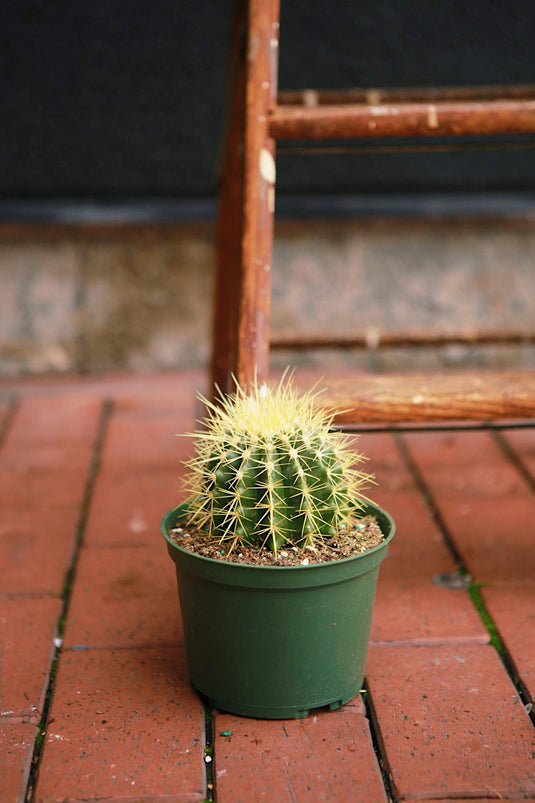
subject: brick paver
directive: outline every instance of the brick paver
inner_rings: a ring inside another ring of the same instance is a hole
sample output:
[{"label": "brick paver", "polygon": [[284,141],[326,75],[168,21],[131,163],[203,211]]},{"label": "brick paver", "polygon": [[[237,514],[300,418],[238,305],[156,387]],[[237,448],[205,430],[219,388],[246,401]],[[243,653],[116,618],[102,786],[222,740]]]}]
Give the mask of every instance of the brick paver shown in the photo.
[{"label": "brick paver", "polygon": [[460,434],[417,433],[406,437],[409,448],[431,492],[452,539],[471,575],[479,582],[504,583],[532,581],[535,576],[535,551],[533,547],[533,523],[535,519],[535,496],[525,480],[507,459],[490,434],[483,432],[467,432]]},{"label": "brick paver", "polygon": [[183,430],[184,425],[191,426],[191,419],[186,420],[178,414],[171,415],[154,412],[150,415],[146,412],[134,408],[123,411],[119,408],[112,415],[102,455],[102,461],[108,470],[117,472],[155,469],[176,472],[180,459],[186,456],[191,449],[191,439],[176,436]]},{"label": "brick paver", "polygon": [[151,533],[154,544],[149,547],[85,548],[80,558],[65,633],[65,646],[70,647],[135,647],[155,645],[178,645],[183,643],[183,638],[174,565],[169,558],[163,539],[157,540],[157,531]]},{"label": "brick paver", "polygon": [[370,490],[370,496],[391,513],[396,522],[397,534],[389,548],[389,553],[381,567],[371,634],[372,643],[440,643],[446,641],[486,642],[488,637],[466,591],[441,586],[433,582],[437,577],[454,572],[456,567],[439,531],[416,488],[391,435],[374,435],[361,436],[357,447],[370,457],[366,467],[375,473],[378,485]]},{"label": "brick paver", "polygon": [[[102,450],[100,471],[96,482],[83,543],[89,546],[147,546],[154,548],[162,514],[183,498],[180,478],[183,473],[182,461],[190,455],[192,447],[191,439],[175,437],[179,433],[191,429],[194,423],[177,404],[172,412],[168,398],[149,398],[150,404],[132,400],[114,404]],[[157,404],[163,405],[163,411]]]},{"label": "brick paver", "polygon": [[516,676],[521,683],[528,691],[531,701],[535,701],[535,583],[523,586],[494,586],[481,588],[481,593],[492,618],[497,626],[499,634],[504,642],[509,656],[516,670]]},{"label": "brick paver", "polygon": [[377,647],[370,650],[367,667],[367,679],[389,770],[396,796],[417,798],[493,796],[506,798],[525,795],[535,795],[535,731],[515,688],[493,648],[479,645],[446,645],[438,647]]},{"label": "brick paver", "polygon": [[338,711],[313,715],[304,720],[274,721],[258,721],[220,714],[215,719],[215,791],[219,803],[249,803],[257,800],[281,803],[311,800],[338,802],[349,800],[388,803],[380,771],[371,740],[368,721],[358,707],[346,706]]},{"label": "brick paver", "polygon": [[34,474],[30,471],[23,473],[15,473],[9,469],[0,467],[0,510],[16,509],[21,511],[38,512],[45,516],[49,511],[61,510],[68,513],[79,509],[76,501],[83,493],[87,476],[85,472],[64,473],[61,478],[44,471]]},{"label": "brick paver", "polygon": [[61,659],[35,797],[36,803],[56,801],[80,801],[117,798],[138,801],[166,796],[166,801],[202,801],[205,793],[203,728],[204,716],[202,705],[188,683],[183,651],[175,647],[138,650],[96,650],[80,653],[66,652]]},{"label": "brick paver", "polygon": [[14,417],[0,453],[0,596],[15,594],[61,594],[67,570],[70,566],[77,535],[77,525],[86,488],[98,430],[102,406],[100,401],[83,397],[60,399],[46,397],[22,400]]},{"label": "brick paver", "polygon": [[161,518],[164,513],[180,501],[181,494],[178,468],[162,470],[140,470],[129,473],[126,469],[120,474],[111,471],[104,462],[96,482],[91,506],[84,536],[84,544],[88,546],[145,546],[153,548],[157,542]]},{"label": "brick paver", "polygon": [[35,724],[1,721],[0,729],[0,803],[9,803],[25,800],[27,782],[30,770],[34,743],[37,732]]},{"label": "brick paver", "polygon": [[57,599],[14,599],[0,600],[0,721],[5,719],[39,721],[43,707],[45,693],[48,684],[50,667],[55,647],[53,643],[61,610],[61,601]]},{"label": "brick paver", "polygon": [[29,510],[3,509],[0,513],[0,597],[19,595],[61,595],[67,571],[71,563],[75,547],[80,510],[74,506],[68,509],[45,510],[39,509]]},{"label": "brick paver", "polygon": [[11,427],[6,439],[5,448],[21,448],[40,449],[48,447],[54,449],[67,446],[73,448],[94,442],[94,426],[100,414],[102,400],[81,392],[71,394],[28,397],[24,397],[18,407]]},{"label": "brick paver", "polygon": [[152,407],[131,403],[114,407],[102,452],[100,472],[96,482],[79,562],[66,631],[66,644],[71,647],[126,647],[183,643],[174,567],[168,556],[164,541],[158,537],[160,520],[164,512],[181,499],[180,476],[182,469],[179,461],[191,453],[191,439],[177,438],[174,433],[192,427],[191,420],[186,421],[180,411],[170,414],[166,407],[162,413],[152,400]]},{"label": "brick paver", "polygon": [[535,429],[523,429],[519,430],[512,430],[502,433],[502,436],[520,459],[524,466],[528,471],[533,479],[535,479]]}]

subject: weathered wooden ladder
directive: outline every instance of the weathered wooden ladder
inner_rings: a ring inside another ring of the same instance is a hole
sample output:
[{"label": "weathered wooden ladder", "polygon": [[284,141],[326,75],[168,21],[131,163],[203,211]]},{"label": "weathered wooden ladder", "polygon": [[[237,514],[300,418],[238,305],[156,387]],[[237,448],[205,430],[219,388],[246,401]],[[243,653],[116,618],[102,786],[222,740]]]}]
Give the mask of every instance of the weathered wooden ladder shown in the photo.
[{"label": "weathered wooden ladder", "polygon": [[[268,376],[270,343],[269,325],[275,183],[275,140],[342,138],[423,137],[535,133],[535,87],[506,87],[422,90],[380,90],[277,92],[279,15],[279,0],[237,0],[232,36],[229,105],[221,187],[213,344],[212,378],[225,392],[234,389],[233,376],[244,386]],[[431,422],[456,420],[479,421],[535,418],[535,371],[480,372],[459,374],[384,376],[361,374],[330,387],[331,394],[320,396],[322,404],[352,411],[340,417],[344,424],[372,422]],[[472,332],[455,336],[456,342],[488,342],[489,334]],[[534,333],[504,333],[503,340],[527,339],[535,341]],[[333,345],[328,336],[314,345]],[[307,346],[302,339],[296,346]]]}]

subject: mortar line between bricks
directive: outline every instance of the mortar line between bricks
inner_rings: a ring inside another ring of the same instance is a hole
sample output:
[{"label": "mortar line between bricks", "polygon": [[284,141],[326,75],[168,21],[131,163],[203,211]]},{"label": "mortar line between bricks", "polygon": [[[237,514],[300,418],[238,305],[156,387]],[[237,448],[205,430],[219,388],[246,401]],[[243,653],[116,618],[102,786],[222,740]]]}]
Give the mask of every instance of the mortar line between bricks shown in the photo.
[{"label": "mortar line between bricks", "polygon": [[413,458],[402,435],[398,433],[393,433],[394,440],[401,456],[418,491],[422,497],[425,504],[439,530],[442,537],[455,562],[460,570],[466,571],[461,555],[451,537],[429,487],[425,481],[423,476]]},{"label": "mortar line between bricks", "polygon": [[363,693],[361,696],[363,700],[369,725],[372,744],[378,763],[382,778],[385,793],[389,801],[395,801],[396,799],[394,784],[386,750],[383,739],[379,722],[368,685],[365,677],[363,683]]},{"label": "mortar line between bricks", "polygon": [[[492,437],[507,460],[523,478],[530,489],[535,492],[535,477],[516,449],[504,436],[502,430],[496,430],[492,432]],[[519,674],[514,666],[514,662],[508,650],[506,645],[504,645],[504,656],[513,669],[516,673],[517,679],[516,685],[520,692],[523,702],[527,701],[532,703],[532,696],[522,680]],[[486,615],[490,618],[490,614],[480,594],[479,596],[480,601]],[[530,718],[535,726],[535,710],[533,707],[529,712]]]},{"label": "mortar line between bricks", "polygon": [[0,593],[0,600],[30,599],[57,599],[62,597],[61,593],[49,591],[23,591],[21,592],[16,592]]},{"label": "mortar line between bricks", "polygon": [[205,759],[204,763],[205,775],[205,798],[203,803],[216,803],[216,775],[215,764],[216,758],[215,754],[214,713],[212,708],[207,700],[202,699],[204,711],[204,755]]},{"label": "mortar line between bricks", "polygon": [[88,652],[107,651],[122,652],[159,649],[173,649],[184,650],[185,646],[177,645],[175,641],[167,643],[158,641],[153,643],[145,643],[130,645],[121,644],[113,645],[98,644],[94,645],[84,645],[62,646],[62,653],[70,652]]},{"label": "mortar line between bricks", "polygon": [[0,719],[0,724],[8,723],[11,724],[31,724],[37,726],[39,725],[40,720],[38,717],[20,713],[13,712],[15,713],[7,715],[3,715]]},{"label": "mortar line between bricks", "polygon": [[87,478],[76,527],[76,539],[71,562],[66,574],[62,596],[63,602],[56,629],[58,641],[52,661],[49,678],[38,734],[35,741],[28,781],[24,800],[29,803],[33,800],[38,778],[44,745],[44,738],[47,729],[49,712],[55,686],[58,662],[62,649],[61,641],[69,608],[72,591],[72,585],[81,548],[89,510],[101,462],[102,452],[110,418],[112,414],[113,404],[111,400],[103,400],[91,458],[87,474]]},{"label": "mortar line between bricks", "polygon": [[[497,626],[481,596],[480,591],[481,586],[472,581],[467,591],[474,607],[489,636],[490,646],[495,650],[520,698],[524,706],[531,701],[531,697],[527,689],[521,681],[519,672],[504,642],[501,637]],[[419,468],[413,458],[402,435],[395,433],[394,438],[404,461],[435,522],[438,527],[445,542],[458,566],[461,573],[469,575],[460,553],[453,542],[447,527],[440,513],[434,497]],[[531,722],[535,727],[535,711],[529,713]]]},{"label": "mortar line between bricks", "polygon": [[492,436],[506,458],[524,479],[532,491],[535,491],[535,477],[531,472],[517,451],[504,436],[501,430],[492,431]]}]

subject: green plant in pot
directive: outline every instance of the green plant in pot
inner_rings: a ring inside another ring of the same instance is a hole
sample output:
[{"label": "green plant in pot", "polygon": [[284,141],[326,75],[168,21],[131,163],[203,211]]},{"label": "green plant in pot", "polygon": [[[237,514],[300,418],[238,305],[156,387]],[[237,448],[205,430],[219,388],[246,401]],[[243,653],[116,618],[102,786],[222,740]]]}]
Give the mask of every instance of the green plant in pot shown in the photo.
[{"label": "green plant in pot", "polygon": [[[335,709],[358,694],[362,683],[379,565],[395,532],[392,518],[362,495],[370,476],[355,468],[364,458],[354,452],[352,439],[331,430],[332,416],[316,408],[314,393],[299,395],[285,379],[273,390],[264,385],[221,399],[220,407],[209,403],[204,429],[196,434],[196,454],[188,464],[188,501],[165,514],[161,528],[176,569],[191,683],[219,709],[242,715],[269,718],[305,717],[311,709],[328,706]],[[370,548],[360,546],[359,532],[372,515],[379,542]]]}]

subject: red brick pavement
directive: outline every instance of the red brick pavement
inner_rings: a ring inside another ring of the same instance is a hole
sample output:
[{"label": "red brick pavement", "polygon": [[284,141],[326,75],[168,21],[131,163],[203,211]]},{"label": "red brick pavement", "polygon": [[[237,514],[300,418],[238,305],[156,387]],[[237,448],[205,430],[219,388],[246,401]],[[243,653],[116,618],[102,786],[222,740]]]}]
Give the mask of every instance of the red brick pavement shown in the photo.
[{"label": "red brick pavement", "polygon": [[428,647],[371,647],[367,668],[367,676],[380,740],[386,756],[395,797],[483,797],[489,795],[502,798],[535,795],[535,730],[515,688],[493,648],[488,645],[447,645]]},{"label": "red brick pavement", "polygon": [[[157,532],[161,513],[181,498],[179,461],[190,453],[191,440],[173,435],[192,429],[198,410],[194,391],[206,383],[201,375],[23,383],[15,410],[0,403],[7,427],[0,456],[0,802],[34,801],[221,801],[365,801],[496,798],[515,800],[535,797],[535,730],[529,714],[535,687],[535,580],[533,512],[534,431],[388,434],[364,434],[359,443],[380,483],[370,494],[394,515],[399,530],[381,570],[367,669],[366,694],[336,712],[320,712],[300,721],[268,722],[207,711],[188,683],[173,567]],[[493,636],[493,642],[468,591],[459,582],[459,564],[482,586],[479,593]]]}]

